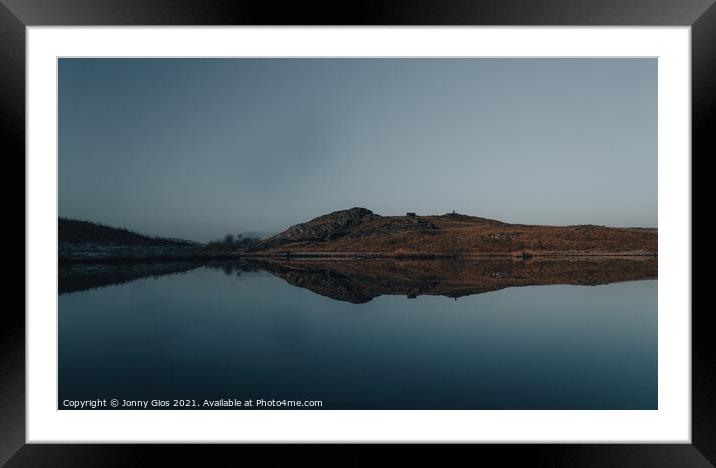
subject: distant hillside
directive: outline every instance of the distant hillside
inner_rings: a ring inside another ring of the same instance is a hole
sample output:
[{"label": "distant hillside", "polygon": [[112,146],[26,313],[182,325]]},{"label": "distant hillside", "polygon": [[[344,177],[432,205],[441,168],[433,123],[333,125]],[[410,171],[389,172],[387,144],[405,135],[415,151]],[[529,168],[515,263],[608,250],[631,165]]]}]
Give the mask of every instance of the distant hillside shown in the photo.
[{"label": "distant hillside", "polygon": [[355,207],[347,210],[337,211],[291,227],[281,233],[259,242],[252,250],[257,255],[279,255],[287,253],[298,255],[322,255],[427,256],[504,255],[520,256],[579,255],[656,255],[658,248],[658,233],[656,229],[634,228],[615,228],[591,225],[565,226],[537,226],[510,224],[495,220],[455,213],[440,215],[419,215],[407,212],[405,216],[382,216],[364,208]]},{"label": "distant hillside", "polygon": [[87,221],[58,218],[58,236],[59,250],[58,255],[60,263],[85,262],[138,262],[160,260],[183,260],[204,258],[217,255],[206,251],[205,246],[192,241],[148,236],[120,228],[112,227]]},{"label": "distant hillside", "polygon": [[177,239],[171,239],[144,235],[122,228],[112,227],[97,223],[86,221],[60,217],[58,220],[58,242],[79,243],[108,244],[112,245],[145,246],[188,245],[194,245],[198,243],[192,241]]}]

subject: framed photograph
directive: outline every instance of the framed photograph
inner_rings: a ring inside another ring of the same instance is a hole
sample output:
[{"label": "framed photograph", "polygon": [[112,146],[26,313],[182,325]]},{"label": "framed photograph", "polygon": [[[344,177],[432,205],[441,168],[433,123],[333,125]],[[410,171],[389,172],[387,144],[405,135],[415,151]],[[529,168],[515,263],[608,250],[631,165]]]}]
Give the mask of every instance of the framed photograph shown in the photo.
[{"label": "framed photograph", "polygon": [[273,9],[235,2],[53,2],[1,0],[2,110],[11,154],[25,155],[25,308],[8,309],[3,332],[0,460],[8,466],[119,466],[158,463],[172,452],[194,467],[211,451],[257,450],[253,444],[303,444],[284,451],[292,462],[336,462],[330,445],[349,444],[350,462],[370,461],[364,446],[372,443],[449,444],[538,466],[711,466],[715,459],[713,348],[702,310],[692,306],[692,159],[714,153],[709,121],[714,109],[716,9],[710,0],[681,4],[645,0],[629,6],[563,2],[388,2],[343,14],[305,8]]}]

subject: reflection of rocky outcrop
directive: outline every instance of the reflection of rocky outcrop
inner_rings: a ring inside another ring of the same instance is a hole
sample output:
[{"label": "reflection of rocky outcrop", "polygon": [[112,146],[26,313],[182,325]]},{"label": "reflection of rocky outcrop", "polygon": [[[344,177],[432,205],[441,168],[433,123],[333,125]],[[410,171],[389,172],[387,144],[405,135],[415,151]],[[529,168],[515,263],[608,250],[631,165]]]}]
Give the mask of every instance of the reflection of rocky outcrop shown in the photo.
[{"label": "reflection of rocky outcrop", "polygon": [[455,298],[517,286],[562,284],[585,285],[594,285],[625,281],[657,278],[657,258],[616,258],[586,259],[546,259],[522,261],[509,259],[441,260],[379,260],[333,261],[304,260],[254,262],[262,269],[284,279],[291,284],[334,299],[355,303],[365,303],[378,296],[387,294],[414,297],[421,295],[441,295]]},{"label": "reflection of rocky outcrop", "polygon": [[402,295],[412,298],[421,295],[441,295],[455,298],[518,286],[563,284],[594,285],[625,281],[657,278],[657,259],[652,257],[617,257],[613,258],[594,258],[514,260],[509,258],[434,260],[321,260],[303,259],[282,261],[262,259],[203,262],[192,261],[163,263],[157,262],[126,264],[93,264],[85,263],[61,265],[59,271],[59,290],[61,294],[128,282],[137,279],[186,272],[202,266],[217,269],[228,275],[239,275],[243,272],[263,270],[283,279],[293,285],[333,299],[354,303],[365,303],[380,295]]}]

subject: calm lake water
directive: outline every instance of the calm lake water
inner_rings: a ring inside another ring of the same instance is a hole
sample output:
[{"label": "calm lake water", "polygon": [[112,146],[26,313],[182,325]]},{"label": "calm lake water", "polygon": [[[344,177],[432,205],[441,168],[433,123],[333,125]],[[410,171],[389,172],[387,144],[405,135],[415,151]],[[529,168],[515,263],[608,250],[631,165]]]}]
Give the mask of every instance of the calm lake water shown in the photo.
[{"label": "calm lake water", "polygon": [[239,272],[201,267],[191,271],[67,294],[59,296],[59,399],[88,400],[96,398],[138,400],[209,399],[321,400],[325,409],[657,409],[657,280],[632,281],[598,286],[555,285],[515,287],[457,298],[421,295],[417,297],[382,295],[362,304],[338,301],[290,284],[266,271]]}]

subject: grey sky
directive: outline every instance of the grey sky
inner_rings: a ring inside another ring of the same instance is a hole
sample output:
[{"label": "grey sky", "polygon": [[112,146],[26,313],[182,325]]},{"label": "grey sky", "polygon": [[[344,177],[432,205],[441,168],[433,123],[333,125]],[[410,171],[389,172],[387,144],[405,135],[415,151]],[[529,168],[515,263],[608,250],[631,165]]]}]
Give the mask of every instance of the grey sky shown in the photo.
[{"label": "grey sky", "polygon": [[452,211],[524,224],[602,224],[614,226],[657,226],[657,59],[60,59],[59,72],[59,215],[98,221],[147,233],[206,241],[229,232],[276,231],[327,212],[361,205],[380,214],[440,214]]}]

